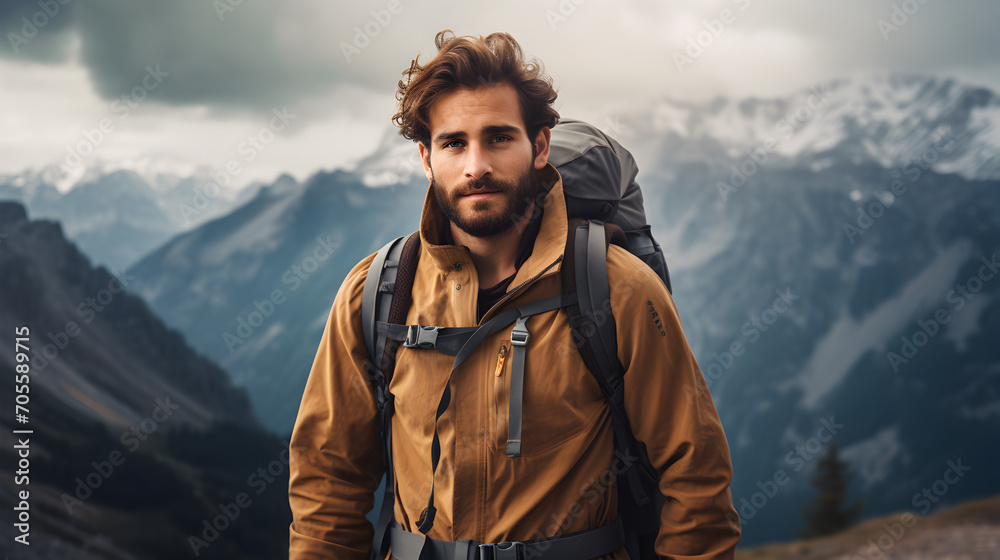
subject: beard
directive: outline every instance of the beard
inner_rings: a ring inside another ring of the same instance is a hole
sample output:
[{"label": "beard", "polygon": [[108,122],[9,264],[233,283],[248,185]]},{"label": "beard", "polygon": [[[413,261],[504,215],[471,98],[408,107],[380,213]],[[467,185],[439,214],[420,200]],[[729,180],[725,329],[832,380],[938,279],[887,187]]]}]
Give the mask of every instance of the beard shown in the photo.
[{"label": "beard", "polygon": [[[440,187],[432,177],[431,188],[438,206],[444,215],[461,230],[471,236],[481,238],[493,237],[503,233],[512,228],[525,213],[540,190],[541,184],[531,159],[521,174],[512,181],[501,181],[486,175],[462,188],[458,188],[450,194]],[[498,195],[486,200],[463,201],[464,195],[473,194],[477,191],[498,191]],[[459,208],[460,203],[466,206],[464,213]]]}]

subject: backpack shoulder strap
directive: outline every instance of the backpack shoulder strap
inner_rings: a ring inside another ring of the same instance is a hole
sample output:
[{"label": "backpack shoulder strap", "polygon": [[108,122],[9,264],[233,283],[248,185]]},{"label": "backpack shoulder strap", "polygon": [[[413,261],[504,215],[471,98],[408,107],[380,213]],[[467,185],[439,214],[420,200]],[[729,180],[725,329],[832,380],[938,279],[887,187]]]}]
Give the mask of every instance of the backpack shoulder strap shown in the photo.
[{"label": "backpack shoulder strap", "polygon": [[394,284],[403,245],[404,236],[400,236],[384,245],[377,253],[369,268],[364,287],[362,301],[362,325],[364,341],[372,364],[378,363],[376,347],[376,322],[379,318],[379,310],[388,311],[394,291]]},{"label": "backpack shoulder strap", "polygon": [[420,241],[419,232],[414,232],[404,239],[402,235],[382,247],[371,264],[365,284],[362,299],[362,329],[369,356],[369,363],[365,368],[375,388],[383,441],[382,449],[386,468],[385,487],[374,536],[370,558],[378,560],[385,558],[389,548],[389,527],[393,519],[394,501],[394,470],[392,465],[391,418],[394,411],[393,395],[388,391],[395,363],[395,355],[400,343],[377,331],[376,325],[379,320],[386,322],[405,323],[407,312],[412,302],[411,291],[419,257]]},{"label": "backpack shoulder strap", "polygon": [[617,334],[610,299],[606,257],[608,246],[613,243],[628,247],[625,234],[618,226],[595,220],[586,221],[579,218],[570,218],[562,277],[564,293],[578,292],[578,304],[567,308],[571,330],[583,360],[598,382],[612,413],[616,451],[627,457],[639,459],[626,462],[624,472],[618,474],[618,493],[619,516],[624,518],[626,530],[626,544],[630,557],[638,559],[656,558],[654,546],[659,527],[659,514],[665,499],[658,488],[659,474],[652,468],[644,445],[635,439],[624,406],[624,368],[617,356]]},{"label": "backpack shoulder strap", "polygon": [[362,300],[362,326],[364,339],[373,368],[380,373],[386,373],[391,380],[391,369],[386,369],[385,357],[387,340],[384,334],[379,334],[376,326],[378,321],[400,323],[404,323],[406,315],[412,301],[411,290],[419,257],[420,238],[418,232],[414,232],[407,236],[401,236],[383,246],[377,254],[370,267],[364,288]]},{"label": "backpack shoulder strap", "polygon": [[579,218],[570,218],[562,273],[563,293],[578,292],[578,304],[568,307],[570,325],[582,357],[596,377],[612,406],[623,405],[623,382],[624,368],[617,357],[617,336],[615,322],[610,303],[610,290],[607,276],[606,257],[608,245],[613,241],[619,244],[624,243],[625,235],[618,226],[596,220],[589,221]]}]

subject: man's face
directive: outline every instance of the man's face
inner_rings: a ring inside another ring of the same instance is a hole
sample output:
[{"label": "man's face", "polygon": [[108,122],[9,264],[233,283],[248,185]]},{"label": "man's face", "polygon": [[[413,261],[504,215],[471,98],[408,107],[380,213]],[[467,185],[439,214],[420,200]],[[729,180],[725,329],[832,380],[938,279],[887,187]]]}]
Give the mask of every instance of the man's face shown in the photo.
[{"label": "man's face", "polygon": [[541,187],[536,170],[543,169],[547,162],[549,130],[543,128],[544,148],[540,153],[533,141],[527,136],[516,91],[509,84],[473,89],[464,88],[441,95],[429,110],[431,151],[421,143],[419,149],[435,200],[445,216],[468,235],[476,237],[493,237],[510,229],[527,210]]}]

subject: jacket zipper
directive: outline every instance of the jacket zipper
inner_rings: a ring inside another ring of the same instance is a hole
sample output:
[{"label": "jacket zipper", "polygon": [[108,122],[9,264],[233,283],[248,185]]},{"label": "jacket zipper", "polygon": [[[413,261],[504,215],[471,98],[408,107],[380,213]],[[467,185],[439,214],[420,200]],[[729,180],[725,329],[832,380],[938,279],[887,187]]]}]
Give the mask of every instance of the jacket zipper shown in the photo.
[{"label": "jacket zipper", "polygon": [[505,388],[504,369],[505,358],[508,353],[507,344],[503,342],[499,348],[497,361],[494,376],[493,408],[494,420],[493,424],[494,428],[491,434],[493,445],[500,445],[498,443],[503,425],[502,403],[501,394]]},{"label": "jacket zipper", "polygon": [[548,265],[537,274],[518,285],[514,289],[510,290],[485,313],[479,323],[480,326],[485,322],[492,311],[505,302],[515,296],[520,289],[530,283],[540,278],[551,268],[558,263],[562,261],[564,255],[559,255],[559,257]]},{"label": "jacket zipper", "polygon": [[505,359],[506,353],[506,345],[501,345],[499,352],[496,370],[494,376],[498,377],[502,374],[503,368],[503,364]]},{"label": "jacket zipper", "polygon": [[[484,441],[481,447],[481,478],[483,486],[480,491],[482,497],[479,509],[479,528],[478,532],[482,539],[485,531],[485,495],[488,482],[487,462],[490,449],[496,444],[499,427],[495,427],[493,442]],[[520,289],[543,276],[552,267],[562,261],[564,255],[560,255],[536,275],[524,281],[512,290],[510,290],[485,313],[479,323],[481,326],[494,309],[514,296]],[[494,403],[497,404],[497,387],[501,378],[495,371]],[[502,374],[502,359],[498,358],[499,363],[497,368]],[[497,405],[496,416],[498,417],[500,413]]]}]

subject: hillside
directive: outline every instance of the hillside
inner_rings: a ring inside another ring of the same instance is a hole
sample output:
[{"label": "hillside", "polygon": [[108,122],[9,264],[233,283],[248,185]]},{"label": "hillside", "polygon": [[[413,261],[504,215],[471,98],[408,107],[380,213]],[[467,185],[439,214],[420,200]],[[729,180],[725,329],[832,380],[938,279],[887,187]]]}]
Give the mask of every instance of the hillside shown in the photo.
[{"label": "hillside", "polygon": [[[190,539],[203,535],[205,520],[212,520],[244,493],[254,501],[239,513],[223,536],[199,552],[201,558],[273,558],[287,549],[287,463],[280,462],[284,443],[261,427],[244,391],[233,387],[223,369],[193,351],[178,332],[168,329],[128,287],[129,277],[114,278],[104,268],[93,268],[86,256],[64,238],[59,223],[43,220],[30,221],[23,205],[0,201],[0,329],[10,337],[0,350],[0,368],[14,373],[16,364],[30,366],[30,372],[0,387],[0,397],[6,403],[21,402],[24,408],[0,417],[0,495],[4,504],[27,504],[23,513],[6,506],[0,513],[0,541],[20,559],[175,559],[194,552]],[[29,515],[28,546],[16,544],[13,537],[26,533],[15,525],[15,516]],[[14,329],[23,339],[29,361],[15,359]],[[270,469],[267,484],[256,474],[261,467]]]},{"label": "hillside", "polygon": [[839,533],[827,537],[782,544],[771,544],[736,550],[736,560],[852,560],[856,558],[880,558],[886,560],[914,560],[950,558],[966,558],[980,560],[1000,558],[1000,495],[989,498],[972,501],[925,516],[900,512],[866,521]]}]

